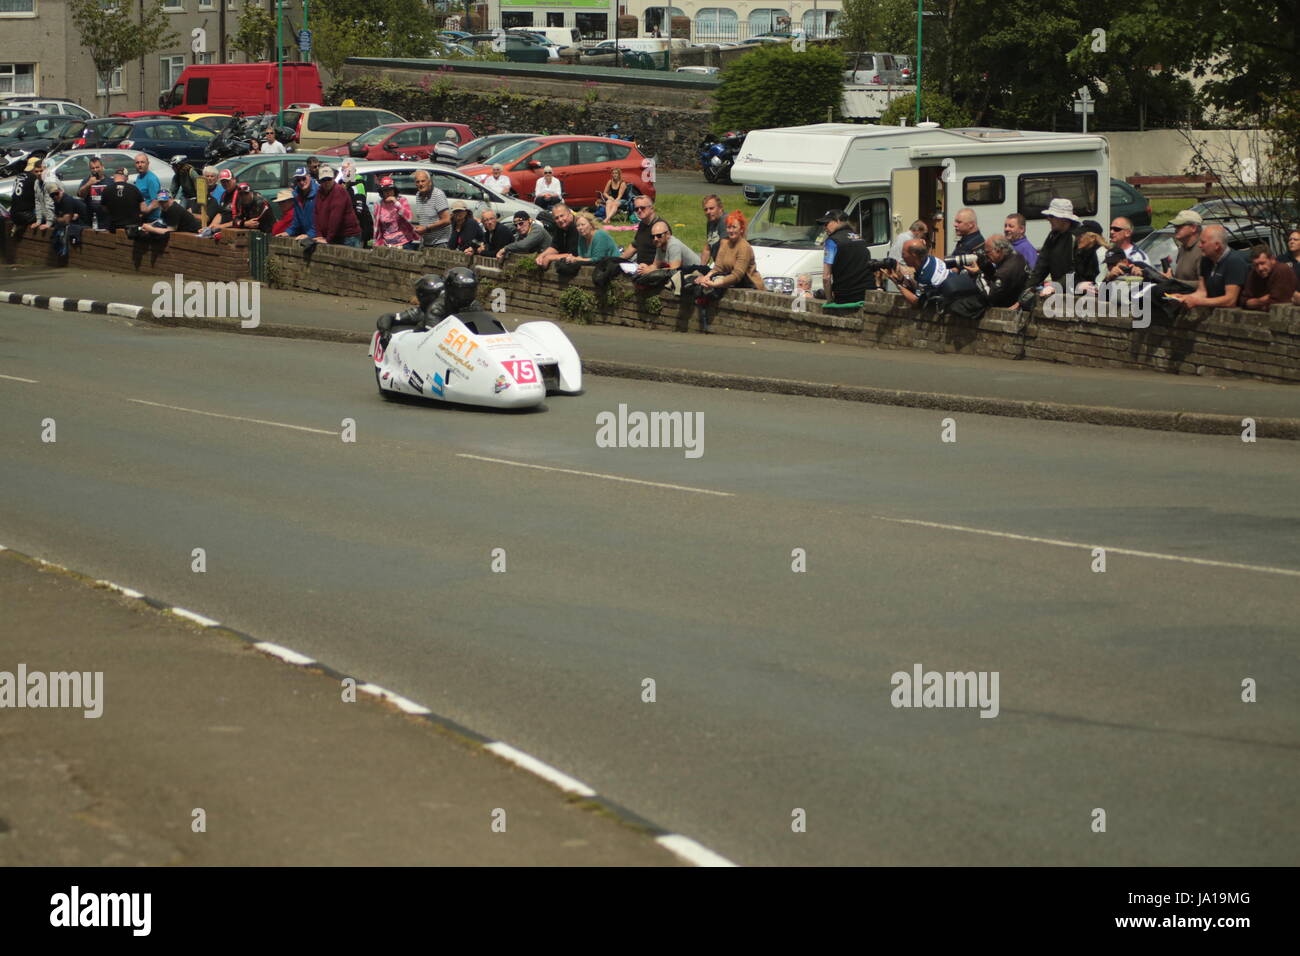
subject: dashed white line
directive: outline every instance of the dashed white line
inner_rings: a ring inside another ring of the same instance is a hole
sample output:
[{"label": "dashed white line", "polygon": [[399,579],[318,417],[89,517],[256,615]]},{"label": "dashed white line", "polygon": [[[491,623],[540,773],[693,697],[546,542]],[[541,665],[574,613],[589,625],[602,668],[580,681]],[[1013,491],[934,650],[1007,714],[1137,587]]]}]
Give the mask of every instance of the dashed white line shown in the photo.
[{"label": "dashed white line", "polygon": [[14,381],[31,384],[38,384],[39,381],[15,376],[4,375],[0,375],[0,379]]},{"label": "dashed white line", "polygon": [[169,609],[176,615],[194,622],[206,627],[214,627],[221,626],[219,622],[183,608],[177,607],[173,607]]},{"label": "dashed white line", "polygon": [[584,797],[595,797],[597,792],[587,785],[534,757],[503,742],[498,741],[485,746],[490,751],[557,786],[564,791],[574,793]]},{"label": "dashed white line", "polygon": [[96,583],[118,592],[129,598],[140,599],[144,596],[141,592],[115,584],[105,580],[99,580]]},{"label": "dashed white line", "polygon": [[693,839],[677,834],[668,834],[656,838],[656,842],[686,861],[700,867],[737,867],[735,863],[715,853]]},{"label": "dashed white line", "polygon": [[430,709],[407,698],[372,683],[358,685],[357,690],[379,697],[392,703],[405,712],[416,715],[428,715],[433,713]]},{"label": "dashed white line", "polygon": [[458,453],[457,457],[512,466],[595,478],[709,495],[731,497],[733,493],[667,483],[632,478],[621,476],[534,464],[463,453]]},{"label": "dashed white line", "polygon": [[1096,543],[1083,543],[1018,534],[993,530],[918,520],[897,518],[875,515],[876,520],[970,533],[1062,547],[1090,550],[1097,548],[1103,549],[1109,554],[1117,554],[1192,564],[1290,576],[1300,577],[1300,570],[1223,561],[1108,546]]},{"label": "dashed white line", "polygon": [[338,431],[334,431],[253,418],[223,414],[137,399],[127,399],[131,402],[144,405],[230,420],[241,421],[319,434],[334,436],[340,435]]},{"label": "dashed white line", "polygon": [[271,642],[264,641],[253,644],[257,649],[291,664],[303,666],[315,663],[315,659],[299,653],[293,650]]}]

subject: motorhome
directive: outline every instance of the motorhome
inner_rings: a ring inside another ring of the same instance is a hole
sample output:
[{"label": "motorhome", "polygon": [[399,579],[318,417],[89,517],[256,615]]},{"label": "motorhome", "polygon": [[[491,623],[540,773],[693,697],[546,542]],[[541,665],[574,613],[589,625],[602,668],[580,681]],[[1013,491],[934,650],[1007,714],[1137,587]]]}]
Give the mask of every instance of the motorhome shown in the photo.
[{"label": "motorhome", "polygon": [[945,254],[956,242],[952,218],[963,206],[974,210],[985,237],[1001,233],[1006,215],[1019,211],[1027,219],[1027,236],[1037,248],[1045,240],[1049,226],[1042,213],[1054,196],[1072,200],[1077,215],[1106,223],[1109,217],[1109,158],[1107,141],[1101,136],[979,128],[943,129],[932,123],[909,127],[839,124],[750,131],[731,175],[734,181],[775,187],[750,223],[747,238],[755,250],[756,266],[770,291],[793,292],[798,276],[809,273],[815,289],[821,287],[824,229],[816,220],[831,209],[844,209],[877,258],[885,257],[895,236],[919,219],[930,224],[937,254]]}]

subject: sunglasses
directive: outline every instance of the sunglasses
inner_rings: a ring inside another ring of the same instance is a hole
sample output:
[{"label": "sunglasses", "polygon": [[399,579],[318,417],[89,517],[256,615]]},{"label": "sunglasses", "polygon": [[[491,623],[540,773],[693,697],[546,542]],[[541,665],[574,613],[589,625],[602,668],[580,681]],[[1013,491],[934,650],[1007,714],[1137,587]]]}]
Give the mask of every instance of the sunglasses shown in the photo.
[{"label": "sunglasses", "polygon": [[641,210],[650,208],[650,204],[635,204],[634,208]]},{"label": "sunglasses", "polygon": [[1130,231],[1125,227],[1118,227],[1112,226],[1109,231],[1113,232]]},{"label": "sunglasses", "polygon": [[669,235],[669,233],[664,232],[652,233],[653,238],[667,238]]}]

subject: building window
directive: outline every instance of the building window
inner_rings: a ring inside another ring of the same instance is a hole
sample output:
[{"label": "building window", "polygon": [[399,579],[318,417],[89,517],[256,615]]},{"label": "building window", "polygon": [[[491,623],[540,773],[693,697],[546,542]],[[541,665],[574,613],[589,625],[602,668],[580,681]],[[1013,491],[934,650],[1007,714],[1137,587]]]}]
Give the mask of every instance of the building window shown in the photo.
[{"label": "building window", "polygon": [[818,9],[805,11],[802,18],[802,31],[807,37],[814,38],[832,37],[836,35],[835,23],[839,11]]},{"label": "building window", "polygon": [[719,40],[735,40],[738,35],[738,18],[736,12],[728,8],[706,8],[699,11],[695,19],[696,41]]},{"label": "building window", "polygon": [[102,81],[102,77],[97,74],[96,79],[97,91],[97,95],[101,95],[120,93],[124,93],[123,80],[123,70],[119,67],[113,71],[110,78],[109,89],[105,90]]},{"label": "building window", "polygon": [[34,5],[36,0],[0,0],[0,16],[9,15],[22,16],[35,15]]},{"label": "building window", "polygon": [[675,7],[658,6],[646,8],[644,16],[646,34],[650,36],[656,36],[669,37],[671,17],[685,15],[683,10]]},{"label": "building window", "polygon": [[183,0],[162,0],[162,9],[167,12],[184,12],[184,5]]},{"label": "building window", "polygon": [[32,94],[36,92],[35,86],[36,64],[0,64],[0,94]]},{"label": "building window", "polygon": [[214,0],[198,0],[198,10],[210,10],[214,8]]},{"label": "building window", "polygon": [[774,32],[790,33],[791,21],[789,11],[783,9],[767,8],[752,10],[749,15],[749,35],[754,36]]},{"label": "building window", "polygon": [[185,55],[180,55],[160,57],[160,77],[162,85],[162,92],[170,92],[178,80],[185,66]]},{"label": "building window", "polygon": [[214,63],[214,53],[210,52],[204,53],[196,53],[194,56],[194,60],[195,64],[210,64]]}]

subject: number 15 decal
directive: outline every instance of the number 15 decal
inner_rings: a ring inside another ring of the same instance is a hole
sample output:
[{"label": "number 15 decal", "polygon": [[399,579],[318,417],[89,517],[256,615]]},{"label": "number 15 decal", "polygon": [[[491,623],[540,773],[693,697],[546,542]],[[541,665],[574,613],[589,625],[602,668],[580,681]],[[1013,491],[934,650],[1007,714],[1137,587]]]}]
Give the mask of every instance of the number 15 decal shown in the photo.
[{"label": "number 15 decal", "polygon": [[524,384],[533,383],[537,381],[536,369],[533,360],[509,360],[501,362],[517,383]]}]

